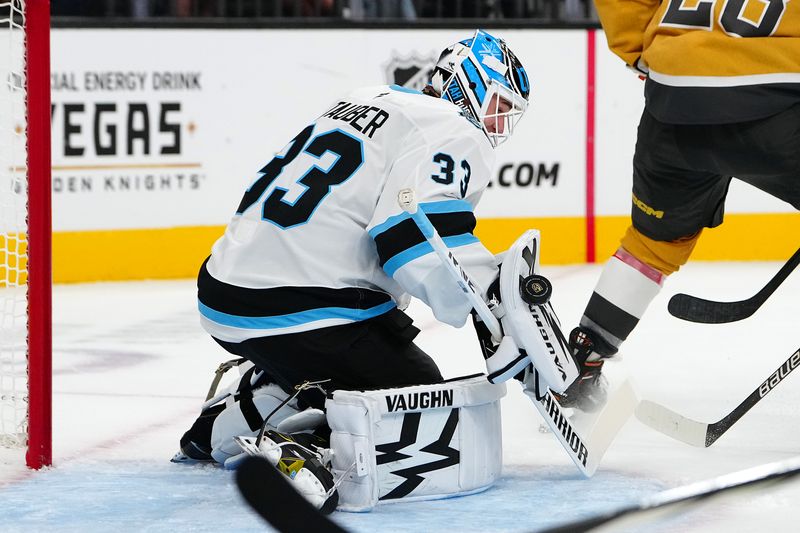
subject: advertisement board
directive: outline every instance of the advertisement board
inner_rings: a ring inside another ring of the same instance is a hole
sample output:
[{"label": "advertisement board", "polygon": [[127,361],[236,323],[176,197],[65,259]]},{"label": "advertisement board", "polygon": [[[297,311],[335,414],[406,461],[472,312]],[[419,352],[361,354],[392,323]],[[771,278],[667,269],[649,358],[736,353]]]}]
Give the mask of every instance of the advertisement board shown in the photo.
[{"label": "advertisement board", "polygon": [[[192,276],[259,169],[299,131],[340,97],[356,87],[392,83],[421,89],[442,48],[471,34],[465,30],[177,29],[59,29],[52,32],[53,211],[55,276],[58,281]],[[564,263],[585,261],[588,204],[597,216],[599,241],[605,218],[616,220],[610,235],[624,224],[630,209],[630,165],[643,98],[641,84],[607,49],[602,32],[589,30],[495,30],[506,39],[527,68],[532,83],[531,106],[512,139],[498,149],[491,184],[477,210],[479,237],[497,253],[529,226],[543,229],[543,261]],[[791,209],[756,191],[736,188],[728,212],[791,213]],[[587,198],[587,180],[590,176],[596,184]],[[592,58],[589,54],[588,39],[596,39]]]}]

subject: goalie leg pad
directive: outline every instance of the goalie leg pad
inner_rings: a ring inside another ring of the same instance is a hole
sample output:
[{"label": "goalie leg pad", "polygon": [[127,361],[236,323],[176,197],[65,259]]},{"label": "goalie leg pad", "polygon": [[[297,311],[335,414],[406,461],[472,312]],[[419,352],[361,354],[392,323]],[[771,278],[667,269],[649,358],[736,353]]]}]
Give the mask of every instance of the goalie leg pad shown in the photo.
[{"label": "goalie leg pad", "polygon": [[500,411],[500,398],[505,395],[505,384],[490,384],[483,375],[443,383],[363,392],[338,390],[326,403],[328,422],[331,428],[332,467],[335,479],[343,478],[339,487],[339,508],[348,511],[370,511],[376,504],[400,501],[435,499],[478,492],[491,486],[500,476],[502,464],[502,445]]}]

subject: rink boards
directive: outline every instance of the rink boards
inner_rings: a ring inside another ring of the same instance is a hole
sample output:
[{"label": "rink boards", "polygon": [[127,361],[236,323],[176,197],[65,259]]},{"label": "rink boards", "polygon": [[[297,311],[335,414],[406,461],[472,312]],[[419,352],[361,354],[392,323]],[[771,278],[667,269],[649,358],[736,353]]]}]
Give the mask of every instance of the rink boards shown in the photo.
[{"label": "rink boards", "polygon": [[[54,277],[57,282],[124,279],[192,277],[258,171],[296,133],[343,93],[362,85],[397,83],[419,88],[443,45],[465,37],[465,30],[326,30],[53,29],[52,66]],[[508,30],[493,32],[506,38],[526,67],[532,80],[531,107],[513,138],[499,149],[491,184],[478,209],[478,236],[496,253],[508,246],[523,230],[533,227],[543,230],[543,263],[575,263],[603,259],[615,248],[630,218],[630,163],[643,102],[642,85],[607,48],[602,32],[591,30]],[[707,232],[694,257],[700,259],[780,259],[790,256],[800,229],[800,218],[790,207],[742,184],[731,189],[724,228]]]}]

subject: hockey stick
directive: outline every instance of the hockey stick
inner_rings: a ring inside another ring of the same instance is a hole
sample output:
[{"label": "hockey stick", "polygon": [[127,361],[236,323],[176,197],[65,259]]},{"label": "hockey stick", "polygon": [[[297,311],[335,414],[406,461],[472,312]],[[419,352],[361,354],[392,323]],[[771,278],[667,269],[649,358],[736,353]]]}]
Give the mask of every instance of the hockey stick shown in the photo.
[{"label": "hockey stick", "polygon": [[749,317],[757,311],[761,306],[800,263],[800,248],[799,248],[771,280],[755,295],[745,300],[730,302],[711,301],[681,293],[672,296],[668,304],[668,311],[675,317],[692,322],[720,324],[738,321]]},{"label": "hockey stick", "polygon": [[[543,395],[526,391],[535,407],[578,469],[587,477],[592,477],[609,445],[630,416],[637,401],[629,382],[625,381],[609,398],[608,402],[600,413],[586,418],[583,430],[579,430],[562,409],[552,393],[548,389]],[[474,309],[498,343],[502,337],[502,329],[499,322],[483,299],[477,292],[467,273],[463,270],[426,215],[418,206],[412,189],[404,189],[399,192],[398,203],[416,224],[425,238],[472,304]]]},{"label": "hockey stick", "polygon": [[408,213],[426,239],[470,302],[476,312],[490,332],[494,341],[499,343],[503,336],[499,322],[481,296],[476,292],[475,287],[467,274],[462,268],[450,251],[427,216],[418,206],[412,189],[404,189],[399,192],[398,201],[401,208]]},{"label": "hockey stick", "polygon": [[[760,490],[784,482],[796,479],[800,471],[800,456],[780,462],[771,463],[688,485],[667,490],[620,509],[543,530],[538,533],[581,533],[609,524],[641,526],[668,511],[674,512],[684,510],[686,506],[706,503],[716,496],[729,495],[748,490]],[[278,531],[286,533],[303,530],[314,531],[321,533],[347,533],[346,529],[321,513],[290,485],[283,475],[262,457],[254,456],[247,458],[236,472],[236,483],[247,504]]]},{"label": "hockey stick", "polygon": [[317,509],[290,484],[281,472],[261,456],[249,456],[244,460],[236,471],[236,483],[242,495],[248,504],[253,509],[273,527],[283,533],[292,533],[298,531],[313,531],[321,533],[346,533],[346,531]]},{"label": "hockey stick", "polygon": [[710,424],[696,421],[683,416],[657,403],[645,400],[641,401],[635,412],[638,419],[645,424],[658,431],[673,438],[694,446],[703,447],[709,447],[726,432],[746,413],[796,368],[800,365],[800,349],[798,349],[773,373],[756,388],[750,395],[728,414],[718,421]]},{"label": "hockey stick", "polygon": [[[716,497],[743,492],[753,492],[768,488],[776,484],[797,479],[800,472],[800,456],[788,460],[766,464],[699,482],[667,490],[646,498],[635,504],[610,512],[543,530],[538,533],[578,533],[590,531],[610,523],[633,531],[635,525],[641,526],[669,512],[674,513],[685,510],[687,506],[706,503]],[[635,530],[645,530],[640,527]]]}]

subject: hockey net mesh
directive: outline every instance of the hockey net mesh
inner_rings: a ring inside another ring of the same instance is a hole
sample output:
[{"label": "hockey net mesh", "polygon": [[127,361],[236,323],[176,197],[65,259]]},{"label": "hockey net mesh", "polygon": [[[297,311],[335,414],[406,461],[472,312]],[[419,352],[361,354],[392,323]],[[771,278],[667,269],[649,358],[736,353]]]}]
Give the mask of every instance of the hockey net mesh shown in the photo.
[{"label": "hockey net mesh", "polygon": [[0,2],[0,447],[18,447],[26,445],[28,428],[27,415],[28,396],[27,377],[27,231],[26,112],[24,26],[24,0]]}]

